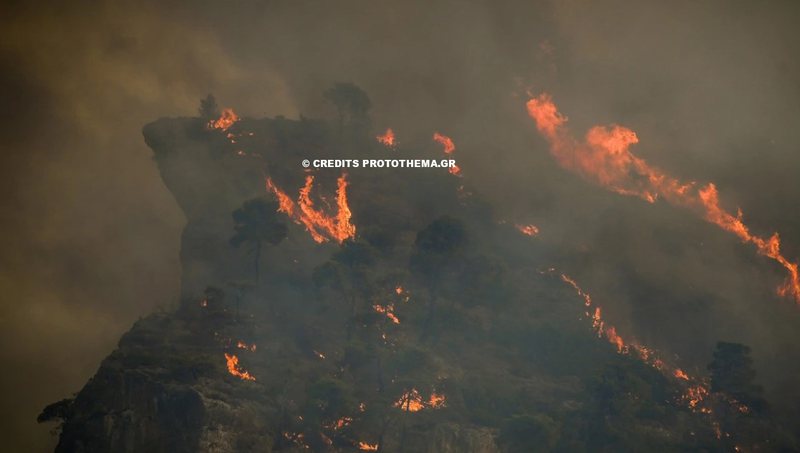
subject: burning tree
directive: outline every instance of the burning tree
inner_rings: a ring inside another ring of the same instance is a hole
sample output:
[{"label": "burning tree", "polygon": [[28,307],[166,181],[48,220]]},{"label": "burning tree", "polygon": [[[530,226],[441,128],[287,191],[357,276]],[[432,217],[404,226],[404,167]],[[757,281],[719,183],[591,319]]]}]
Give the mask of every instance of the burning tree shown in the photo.
[{"label": "burning tree", "polygon": [[251,244],[254,262],[255,279],[258,284],[260,277],[259,267],[261,258],[262,246],[265,243],[277,245],[287,237],[287,225],[278,218],[278,203],[267,201],[261,198],[257,198],[245,202],[242,207],[232,212],[235,234],[230,240],[231,246],[238,247],[245,242]]}]

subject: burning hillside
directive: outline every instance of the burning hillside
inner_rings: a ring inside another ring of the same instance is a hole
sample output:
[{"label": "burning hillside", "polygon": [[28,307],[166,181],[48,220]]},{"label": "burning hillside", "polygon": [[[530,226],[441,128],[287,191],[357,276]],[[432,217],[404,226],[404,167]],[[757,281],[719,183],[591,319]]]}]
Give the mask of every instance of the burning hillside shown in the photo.
[{"label": "burning hillside", "polygon": [[[756,385],[746,346],[721,342],[705,375],[695,365],[646,345],[627,329],[618,329],[608,304],[601,306],[577,280],[555,269],[537,273],[556,257],[534,223],[509,223],[493,218],[479,195],[473,195],[468,176],[410,168],[394,171],[302,169],[287,150],[314,149],[307,158],[322,159],[334,149],[346,159],[382,152],[415,156],[454,155],[455,140],[438,132],[414,149],[412,140],[397,149],[394,133],[369,130],[361,111],[342,112],[341,122],[243,118],[226,109],[215,118],[160,120],[144,130],[165,179],[189,218],[181,247],[184,270],[181,305],[174,313],[156,314],[137,323],[78,396],[47,407],[41,418],[64,420],[58,451],[74,451],[78,445],[93,451],[122,451],[166,444],[169,451],[298,451],[530,451],[531,433],[551,433],[534,441],[548,451],[636,449],[647,443],[676,451],[733,445],[760,446],[763,441],[741,433],[756,423],[775,433]],[[549,97],[540,97],[528,104],[531,114],[562,164],[613,190],[654,201],[659,197],[705,213],[707,220],[726,216],[709,190],[683,185],[651,168],[627,150],[637,137],[623,128],[592,130],[583,144],[572,139]],[[719,375],[727,367],[735,367],[743,381],[732,384]],[[337,86],[347,98],[362,99],[353,86]],[[767,256],[783,260],[775,244]],[[717,225],[747,228],[740,220]],[[751,243],[760,244],[760,237],[746,236]],[[133,400],[135,413],[125,412]]]}]

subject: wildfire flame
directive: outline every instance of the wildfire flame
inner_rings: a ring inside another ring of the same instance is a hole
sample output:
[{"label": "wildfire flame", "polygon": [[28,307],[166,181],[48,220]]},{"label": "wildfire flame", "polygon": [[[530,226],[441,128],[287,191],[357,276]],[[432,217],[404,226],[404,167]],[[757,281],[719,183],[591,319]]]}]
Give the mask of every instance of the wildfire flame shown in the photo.
[{"label": "wildfire flame", "polygon": [[243,380],[256,381],[255,377],[248,372],[243,370],[240,366],[238,357],[233,354],[224,353],[226,359],[228,372],[232,375],[238,377]]},{"label": "wildfire flame", "polygon": [[218,119],[209,121],[207,125],[207,129],[217,129],[222,131],[226,131],[236,122],[240,119],[236,113],[230,108],[225,108]]},{"label": "wildfire flame", "polygon": [[413,388],[405,393],[392,405],[408,412],[417,412],[427,408],[438,409],[446,406],[446,397],[442,394],[432,392],[430,398],[426,401],[421,395],[418,390]]},{"label": "wildfire flame", "polygon": [[433,140],[441,144],[444,148],[444,154],[452,154],[455,150],[455,146],[453,140],[449,137],[442,134],[436,131],[433,135]]},{"label": "wildfire flame", "polygon": [[361,441],[360,441],[358,445],[359,450],[366,451],[378,451],[379,447],[379,444],[371,444]]},{"label": "wildfire flame", "polygon": [[372,308],[377,312],[383,314],[391,321],[396,324],[400,324],[400,321],[394,313],[394,304],[389,304],[385,306],[376,304]]},{"label": "wildfire flame", "polygon": [[384,134],[376,136],[377,141],[387,147],[392,148],[396,146],[395,134],[391,128],[387,128],[386,132]]},{"label": "wildfire flame", "polygon": [[266,182],[267,190],[271,191],[276,197],[279,204],[278,211],[287,214],[295,223],[304,225],[315,242],[322,243],[332,239],[340,243],[347,239],[355,236],[356,228],[350,221],[352,214],[348,205],[346,189],[348,185],[345,173],[338,178],[336,197],[337,211],[334,216],[330,216],[315,208],[311,196],[314,177],[307,174],[304,187],[300,189],[298,199],[296,203],[284,192],[275,185],[269,177]]},{"label": "wildfire flame", "polygon": [[720,207],[717,189],[712,182],[700,188],[693,182],[685,183],[660,171],[632,153],[629,149],[631,145],[638,143],[638,138],[634,131],[618,125],[609,127],[595,126],[588,131],[584,143],[574,139],[566,126],[567,118],[561,115],[549,95],[545,93],[527,102],[528,115],[535,120],[538,130],[550,143],[551,152],[562,167],[576,172],[586,179],[621,194],[641,197],[652,204],[659,196],[672,204],[686,208],[701,215],[705,220],[735,235],[743,242],[755,245],[758,253],[774,260],[784,268],[788,275],[785,283],[778,288],[777,293],[783,297],[791,297],[800,305],[800,275],[797,264],[790,261],[780,253],[780,239],[777,233],[767,239],[752,234],[743,221],[741,211],[736,216]]},{"label": "wildfire flame", "polygon": [[[616,347],[618,353],[627,355],[631,354],[665,374],[686,382],[685,393],[680,397],[680,401],[687,405],[692,410],[703,413],[711,413],[711,409],[702,404],[709,393],[708,385],[699,379],[693,378],[680,368],[671,367],[658,357],[650,348],[635,342],[625,342],[613,326],[607,326],[601,315],[602,310],[598,305],[591,314],[589,310],[593,302],[591,296],[580,287],[574,279],[561,272],[560,278],[574,289],[582,299],[587,310],[586,314],[592,319],[592,327],[599,337],[604,338]],[[555,268],[550,268],[547,272],[556,272]],[[740,410],[739,406],[734,405]]]},{"label": "wildfire flame", "polygon": [[518,229],[522,234],[533,237],[539,234],[539,228],[535,225],[531,224],[525,225],[518,224],[514,226]]}]

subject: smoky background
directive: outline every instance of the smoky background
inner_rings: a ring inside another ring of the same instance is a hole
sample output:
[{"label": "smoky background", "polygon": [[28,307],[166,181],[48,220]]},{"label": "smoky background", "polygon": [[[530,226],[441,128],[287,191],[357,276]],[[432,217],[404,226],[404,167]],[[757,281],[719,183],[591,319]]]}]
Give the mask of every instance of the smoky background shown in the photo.
[{"label": "smoky background", "polygon": [[529,92],[549,91],[579,138],[591,124],[620,123],[636,131],[641,139],[634,152],[680,179],[716,182],[726,207],[741,207],[756,234],[781,233],[787,257],[800,258],[799,180],[800,110],[799,9],[794,2],[703,1],[648,2],[574,0],[530,2],[383,1],[79,2],[10,2],[1,7],[0,76],[2,183],[0,258],[2,363],[0,404],[8,418],[1,429],[8,451],[49,451],[55,440],[34,419],[44,405],[77,392],[138,316],[177,305],[179,273],[178,246],[185,219],[162,181],[141,136],[141,126],[161,116],[194,116],[201,97],[209,93],[244,116],[332,116],[321,93],[337,80],[356,83],[371,96],[376,133],[392,126],[400,144],[423,143],[436,130],[453,137],[464,179],[495,206],[496,217],[538,225],[555,264],[574,275],[605,309],[605,317],[624,334],[680,358],[690,369],[703,371],[714,342],[721,339],[750,344],[768,398],[798,408],[798,310],[790,300],[778,300],[773,291],[783,274],[733,237],[680,209],[608,193],[557,167],[523,108]]}]

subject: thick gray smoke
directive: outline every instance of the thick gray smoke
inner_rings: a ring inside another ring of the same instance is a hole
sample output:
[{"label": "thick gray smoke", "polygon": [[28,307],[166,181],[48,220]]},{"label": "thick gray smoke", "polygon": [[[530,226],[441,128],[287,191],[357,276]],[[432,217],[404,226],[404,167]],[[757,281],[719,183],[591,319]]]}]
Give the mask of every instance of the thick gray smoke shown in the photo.
[{"label": "thick gray smoke", "polygon": [[428,140],[435,129],[455,139],[459,163],[469,181],[497,206],[498,216],[541,226],[541,238],[564,252],[552,259],[578,277],[622,332],[677,355],[701,370],[714,341],[724,339],[751,343],[763,382],[770,392],[791,400],[790,387],[799,373],[785,366],[798,358],[798,307],[773,295],[781,271],[727,234],[681,210],[607,193],[558,168],[524,110],[526,92],[550,91],[577,135],[593,124],[621,123],[637,131],[642,142],[633,149],[648,161],[682,179],[717,182],[726,207],[740,206],[758,234],[782,233],[788,257],[800,258],[800,217],[792,211],[800,196],[800,127],[799,10],[792,2],[647,2],[557,1],[462,2],[458,1],[151,2],[147,4],[10,4],[2,7],[0,34],[2,202],[0,334],[4,345],[0,404],[9,418],[2,428],[7,451],[47,451],[54,442],[34,417],[45,404],[78,390],[137,317],[176,304],[179,269],[177,246],[184,221],[141,139],[140,126],[161,116],[194,116],[200,98],[210,92],[243,115],[323,116],[330,114],[320,94],[335,81],[355,82],[371,95],[375,128],[393,127],[401,143]]}]

